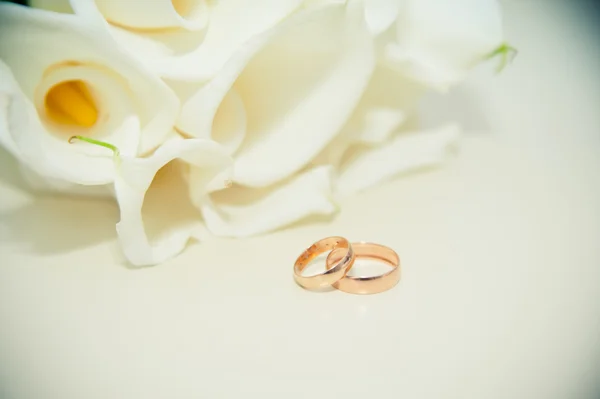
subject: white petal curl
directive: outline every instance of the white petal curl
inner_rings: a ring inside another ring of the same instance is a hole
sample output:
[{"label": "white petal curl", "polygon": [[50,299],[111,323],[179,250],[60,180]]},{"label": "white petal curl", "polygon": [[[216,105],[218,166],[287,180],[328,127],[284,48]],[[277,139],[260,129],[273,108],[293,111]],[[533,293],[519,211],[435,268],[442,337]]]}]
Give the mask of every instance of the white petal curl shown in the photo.
[{"label": "white petal curl", "polygon": [[[250,187],[265,187],[280,181],[301,169],[325,147],[341,129],[358,102],[371,76],[374,66],[373,40],[365,24],[362,6],[354,2],[348,5],[332,5],[298,13],[274,29],[255,39],[225,65],[222,71],[210,82],[184,99],[178,128],[191,136],[218,138],[211,135],[220,128],[214,116],[224,105],[237,120],[246,119],[245,130],[239,124],[235,137],[246,136],[239,146],[230,147],[236,162],[234,182]],[[243,108],[235,109],[222,100],[233,92]]]},{"label": "white petal curl", "polygon": [[370,30],[375,36],[386,30],[392,25],[397,18],[402,4],[404,0],[364,0],[366,20]]},{"label": "white petal curl", "polygon": [[354,150],[343,163],[342,168],[334,184],[336,198],[344,198],[371,187],[380,182],[399,174],[439,164],[444,160],[449,149],[457,142],[460,130],[455,123],[431,130],[411,133],[403,132],[392,137],[387,141],[375,147],[363,146]]},{"label": "white petal curl", "polygon": [[154,29],[181,28],[191,30],[197,30],[202,29],[207,25],[209,9],[206,0],[162,0],[140,1],[106,0],[95,0],[95,3],[101,13],[107,21],[124,27],[136,29]]},{"label": "white petal curl", "polygon": [[210,202],[200,201],[199,204],[208,229],[217,236],[234,237],[244,237],[263,233],[277,229],[314,215],[330,215],[337,211],[337,205],[332,201],[331,180],[331,167],[320,166],[296,175],[288,181],[269,189],[252,189],[236,187],[224,192],[223,195],[215,194]]},{"label": "white petal curl", "polygon": [[[373,35],[377,35],[389,28],[397,18],[401,6],[405,0],[359,0],[364,6],[365,19],[370,31]],[[347,0],[305,0],[302,5],[306,8],[317,7],[334,4],[344,4],[348,2]]]},{"label": "white petal curl", "polygon": [[[134,266],[146,266],[164,262],[181,252],[192,237],[198,237],[201,226],[200,215],[181,214],[185,207],[191,208],[191,196],[198,203],[202,203],[208,195],[207,188],[217,177],[224,179],[228,177],[233,162],[220,145],[212,141],[200,139],[175,139],[166,142],[147,158],[135,158],[123,157],[118,166],[118,173],[115,182],[115,192],[122,217],[117,225],[117,233],[125,256]],[[166,220],[168,227],[161,226],[154,239],[150,238],[150,225],[160,223],[159,219]],[[151,184],[161,197],[149,199]],[[152,201],[149,212],[143,212],[147,201]],[[159,171],[167,176],[156,177]],[[222,180],[221,185],[225,188],[226,182]],[[160,194],[161,188],[165,193]],[[170,169],[163,169],[169,165]]]}]

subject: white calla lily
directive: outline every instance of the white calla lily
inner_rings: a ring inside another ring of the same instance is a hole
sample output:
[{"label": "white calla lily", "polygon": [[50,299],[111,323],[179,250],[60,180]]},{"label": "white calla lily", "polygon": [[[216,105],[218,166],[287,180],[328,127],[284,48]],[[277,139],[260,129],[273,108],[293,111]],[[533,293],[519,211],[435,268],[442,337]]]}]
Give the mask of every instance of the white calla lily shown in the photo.
[{"label": "white calla lily", "polygon": [[125,256],[134,266],[146,266],[164,262],[181,252],[191,238],[198,238],[202,233],[202,224],[200,215],[191,202],[193,198],[195,204],[202,204],[208,200],[208,190],[218,184],[222,188],[227,186],[231,168],[232,160],[217,142],[200,139],[174,139],[168,141],[146,158],[133,158],[122,155],[117,163],[117,175],[114,186],[121,216],[117,228],[118,237]]},{"label": "white calla lily", "polygon": [[[230,57],[248,40],[278,23],[296,9],[302,0],[220,0],[216,2],[205,0],[158,0],[150,2],[126,2],[115,0],[71,0],[72,10],[88,23],[103,29],[112,36],[115,43],[137,57],[148,67],[161,76],[172,79],[190,81],[206,81],[216,74]],[[180,22],[179,29],[163,29],[178,21]]]},{"label": "white calla lily", "polygon": [[457,125],[451,124],[427,131],[415,132],[402,132],[393,136],[378,146],[357,146],[349,151],[353,151],[346,156],[334,185],[336,198],[343,198],[369,188],[378,183],[399,174],[437,165],[444,160],[450,148],[456,144],[460,131]]},{"label": "white calla lily", "polygon": [[502,44],[503,36],[500,8],[497,0],[459,0],[455,1],[439,0],[404,0],[397,22],[395,39],[384,45],[383,56],[384,62],[397,68],[407,75],[431,86],[442,90],[463,80],[467,71],[476,65]]},{"label": "white calla lily", "polygon": [[85,185],[97,185],[112,182],[114,178],[114,169],[111,158],[102,147],[68,144],[69,137],[79,135],[110,142],[119,147],[124,155],[133,156],[154,149],[164,141],[171,130],[177,116],[179,102],[170,89],[159,79],[147,73],[126,55],[110,45],[98,32],[86,26],[85,22],[73,15],[61,14],[3,3],[0,7],[0,75],[0,95],[7,103],[3,117],[9,122],[1,132],[3,142],[11,142],[15,155],[38,174]]},{"label": "white calla lily", "polygon": [[347,4],[335,4],[298,13],[270,31],[256,38],[226,64],[222,70],[212,81],[190,94],[189,87],[174,87],[182,99],[182,111],[177,127],[188,135],[214,139],[227,146],[235,159],[234,182],[251,187],[265,187],[281,181],[304,167],[336,136],[358,103],[373,71],[374,65],[373,41],[364,21],[364,15],[361,3],[351,2]]},{"label": "white calla lily", "polygon": [[331,167],[321,166],[293,176],[287,181],[268,189],[254,189],[235,187],[221,193],[212,194],[210,202],[203,199],[196,201],[202,212],[207,227],[214,235],[230,237],[244,237],[263,233],[274,230],[315,215],[330,215],[337,211],[338,207],[333,200],[331,184]]}]

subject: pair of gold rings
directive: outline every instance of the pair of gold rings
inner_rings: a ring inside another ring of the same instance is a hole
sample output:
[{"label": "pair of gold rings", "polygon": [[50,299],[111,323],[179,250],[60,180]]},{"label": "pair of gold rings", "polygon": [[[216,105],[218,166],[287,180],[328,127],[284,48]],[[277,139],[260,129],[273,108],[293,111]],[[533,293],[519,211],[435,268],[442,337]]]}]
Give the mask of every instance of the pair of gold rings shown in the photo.
[{"label": "pair of gold rings", "polygon": [[[326,238],[316,242],[304,251],[297,259],[294,265],[294,279],[301,286],[308,289],[316,289],[331,286],[341,291],[354,294],[370,294],[379,293],[390,289],[396,285],[400,278],[400,259],[396,252],[390,248],[379,244],[363,242],[350,243],[346,238],[334,236]],[[380,275],[367,277],[351,276],[347,274],[354,264],[357,257],[383,262],[393,268],[388,272]],[[327,251],[331,251],[326,260],[326,271],[319,274],[307,276],[301,274],[311,261]]]}]

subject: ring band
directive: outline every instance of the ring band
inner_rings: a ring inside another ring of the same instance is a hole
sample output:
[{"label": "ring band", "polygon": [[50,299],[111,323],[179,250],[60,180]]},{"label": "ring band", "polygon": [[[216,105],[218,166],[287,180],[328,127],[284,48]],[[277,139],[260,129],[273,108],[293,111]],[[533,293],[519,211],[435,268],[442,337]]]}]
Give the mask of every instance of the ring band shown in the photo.
[{"label": "ring band", "polygon": [[[304,251],[296,260],[294,266],[294,277],[296,282],[303,287],[310,289],[319,288],[331,285],[343,278],[354,263],[355,259],[355,255],[353,249],[348,240],[342,237],[335,236],[326,238],[316,242]],[[310,276],[303,276],[301,273],[312,260],[326,251],[337,251],[337,259],[329,264],[326,271],[322,273]]]},{"label": "ring band", "polygon": [[[392,288],[400,281],[400,260],[398,254],[390,248],[379,244],[364,242],[351,243],[351,245],[356,257],[380,261],[392,267],[390,271],[381,275],[371,276],[346,276],[340,280],[332,284],[335,288],[341,291],[354,294],[371,294],[383,292]],[[327,256],[327,269],[334,267],[344,255],[340,250],[334,250]]]}]

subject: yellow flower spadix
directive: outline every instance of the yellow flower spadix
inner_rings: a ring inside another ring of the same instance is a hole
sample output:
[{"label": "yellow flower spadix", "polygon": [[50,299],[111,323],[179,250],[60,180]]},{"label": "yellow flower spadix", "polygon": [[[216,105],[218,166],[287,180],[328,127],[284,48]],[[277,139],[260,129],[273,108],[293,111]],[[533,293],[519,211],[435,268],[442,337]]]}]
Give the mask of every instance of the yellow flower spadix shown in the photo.
[{"label": "yellow flower spadix", "polygon": [[98,111],[93,98],[84,82],[78,80],[62,82],[52,87],[46,95],[45,100],[46,113],[51,120],[57,123],[73,125],[83,127],[90,127],[94,125],[98,118]]}]

